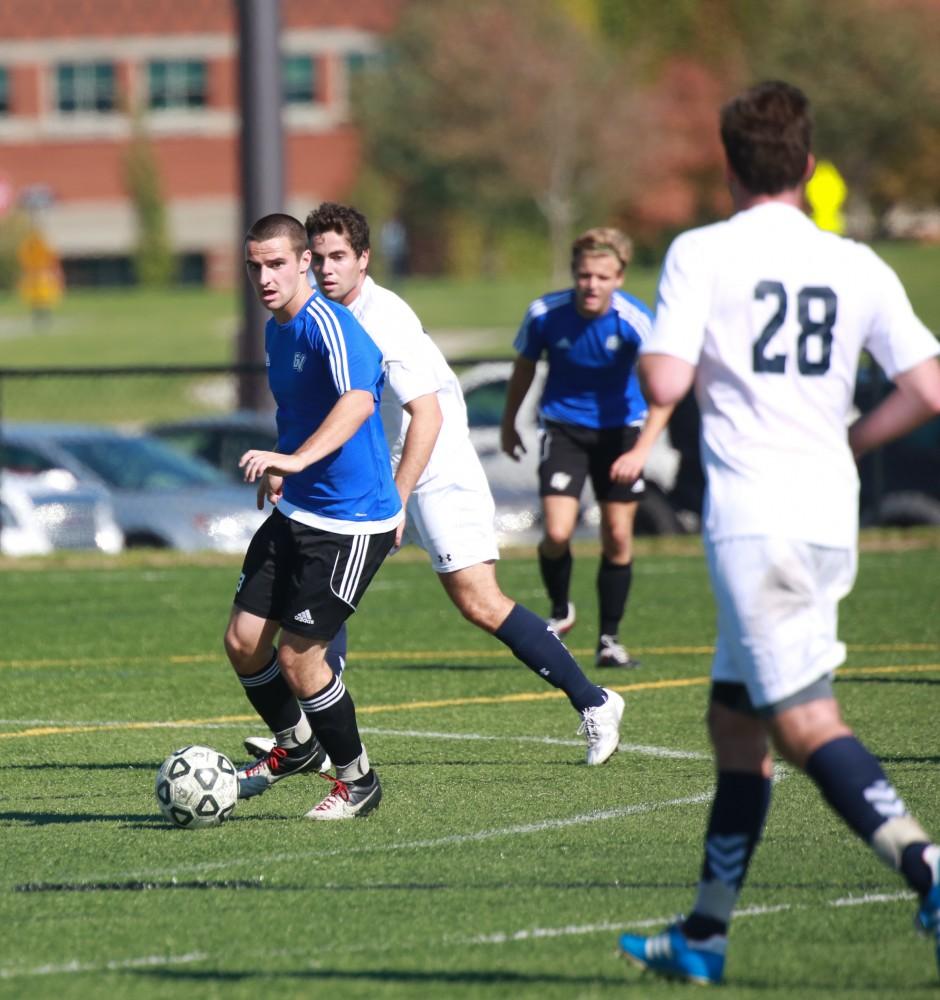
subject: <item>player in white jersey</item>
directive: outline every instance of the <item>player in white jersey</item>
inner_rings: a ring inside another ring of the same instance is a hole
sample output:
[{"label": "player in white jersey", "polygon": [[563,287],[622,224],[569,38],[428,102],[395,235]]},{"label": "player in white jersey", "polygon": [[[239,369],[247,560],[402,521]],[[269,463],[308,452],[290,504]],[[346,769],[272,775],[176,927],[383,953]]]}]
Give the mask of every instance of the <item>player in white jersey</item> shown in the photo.
[{"label": "player in white jersey", "polygon": [[[494,505],[485,475],[469,437],[466,409],[459,381],[408,305],[396,294],[376,284],[367,274],[369,258],[369,230],[366,218],[352,207],[326,202],[308,216],[306,225],[313,255],[312,269],[323,295],[350,308],[382,352],[387,381],[381,412],[399,491],[406,508],[409,535],[427,551],[446,593],[466,619],[501,640],[528,668],[565,693],[581,717],[581,730],[587,739],[587,764],[602,764],[617,750],[623,698],[589,681],[568,650],[541,618],[502,593],[494,569],[498,553],[494,525]],[[441,407],[437,420],[427,407],[413,408],[429,396]]]},{"label": "player in white jersey", "polygon": [[[818,229],[802,212],[803,186],[813,172],[811,108],[802,91],[782,82],[768,82],[746,91],[721,109],[721,131],[735,213],[729,220],[680,234],[667,254],[661,277],[653,332],[641,351],[640,370],[647,398],[663,405],[678,401],[694,383],[702,415],[702,454],[708,485],[703,529],[719,620],[708,721],[717,767],[717,786],[708,825],[697,897],[690,916],[654,937],[623,934],[620,945],[627,958],[661,973],[710,984],[722,980],[729,922],[770,804],[772,748],[812,778],[831,807],[919,896],[918,924],[934,936],[940,962],[940,850],[906,808],[876,759],[845,724],[833,693],[832,674],[846,654],[836,635],[838,601],[851,590],[856,568],[858,482],[854,459],[940,413],[940,369],[937,340],[918,320],[896,275],[868,248]],[[848,427],[858,361],[866,349],[896,383],[895,393]]]}]

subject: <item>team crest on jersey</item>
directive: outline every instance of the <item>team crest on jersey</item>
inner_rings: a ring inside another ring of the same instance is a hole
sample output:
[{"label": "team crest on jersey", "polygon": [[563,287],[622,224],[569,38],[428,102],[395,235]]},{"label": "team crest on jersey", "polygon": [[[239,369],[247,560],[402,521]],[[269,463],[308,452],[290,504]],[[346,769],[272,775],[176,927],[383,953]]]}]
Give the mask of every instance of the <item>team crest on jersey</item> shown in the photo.
[{"label": "team crest on jersey", "polygon": [[615,334],[611,334],[606,340],[605,345],[606,349],[612,352],[617,351],[621,344],[621,340],[619,336]]},{"label": "team crest on jersey", "polygon": [[298,352],[294,354],[293,363],[293,370],[296,372],[301,373],[303,369],[306,359],[306,355],[302,352]]},{"label": "team crest on jersey", "polygon": [[562,337],[557,343],[557,348],[566,350],[571,348],[572,344],[566,337]]}]

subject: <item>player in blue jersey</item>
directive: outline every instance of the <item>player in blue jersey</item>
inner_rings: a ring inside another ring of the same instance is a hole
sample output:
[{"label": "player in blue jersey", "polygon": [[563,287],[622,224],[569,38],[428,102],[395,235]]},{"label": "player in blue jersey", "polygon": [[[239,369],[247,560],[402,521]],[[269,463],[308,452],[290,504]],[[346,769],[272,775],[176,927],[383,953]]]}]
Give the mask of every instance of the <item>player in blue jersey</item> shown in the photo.
[{"label": "player in blue jersey", "polygon": [[277,404],[277,450],[245,452],[240,461],[247,482],[258,482],[258,507],[269,501],[275,508],[253,537],[244,561],[225,638],[225,649],[253,707],[275,735],[276,744],[266,757],[239,770],[239,797],[252,798],[290,774],[337,768],[330,793],[305,815],[314,820],[347,819],[368,814],[381,800],[381,787],[360,740],[354,705],[341,677],[335,676],[324,658],[329,643],[358,604],[373,575],[394,544],[403,513],[378,412],[383,377],[380,352],[351,313],[310,288],[307,279],[310,258],[304,226],[290,215],[274,214],[257,221],[245,238],[247,274],[262,303],[272,314],[264,330],[269,383]]},{"label": "player in blue jersey", "polygon": [[578,519],[581,492],[588,475],[600,507],[602,556],[597,576],[600,621],[595,664],[600,667],[632,667],[638,665],[617,638],[632,583],[632,542],[637,503],[644,492],[643,466],[655,440],[667,422],[672,407],[647,407],[634,372],[639,346],[650,330],[651,312],[640,300],[620,290],[631,255],[630,241],[615,228],[593,228],[580,235],[572,246],[573,288],[546,295],[531,304],[515,341],[517,354],[507,394],[501,433],[503,451],[516,460],[525,448],[515,426],[517,413],[532,383],[539,358],[548,357],[548,373],[540,405],[542,432],[539,474],[544,533],[539,546],[540,569],[551,604],[549,626],[561,636],[575,624],[575,609],[569,597],[573,561],[569,545]]}]

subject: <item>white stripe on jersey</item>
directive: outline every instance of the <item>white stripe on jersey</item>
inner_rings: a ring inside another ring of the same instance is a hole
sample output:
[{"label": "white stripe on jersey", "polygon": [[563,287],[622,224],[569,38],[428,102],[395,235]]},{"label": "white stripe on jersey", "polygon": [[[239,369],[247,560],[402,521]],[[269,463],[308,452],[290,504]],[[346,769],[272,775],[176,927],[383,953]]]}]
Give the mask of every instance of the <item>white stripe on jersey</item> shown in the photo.
[{"label": "white stripe on jersey", "polygon": [[650,316],[625,297],[620,295],[615,292],[612,299],[615,310],[621,318],[627,321],[636,332],[642,342],[647,340],[652,328],[652,324]]},{"label": "white stripe on jersey", "polygon": [[521,326],[514,341],[514,349],[523,354],[528,345],[528,335],[532,320],[546,314],[553,309],[561,307],[572,300],[574,294],[572,289],[547,294],[531,303]]},{"label": "white stripe on jersey", "polygon": [[350,390],[351,386],[345,340],[338,319],[332,311],[316,298],[312,298],[308,306],[307,312],[315,321],[328,348],[333,376],[337,391],[341,395]]},{"label": "white stripe on jersey", "polygon": [[528,312],[528,318],[532,318],[543,315],[549,311],[565,304],[571,300],[573,296],[573,292],[571,289],[547,294],[534,301],[530,306]]}]

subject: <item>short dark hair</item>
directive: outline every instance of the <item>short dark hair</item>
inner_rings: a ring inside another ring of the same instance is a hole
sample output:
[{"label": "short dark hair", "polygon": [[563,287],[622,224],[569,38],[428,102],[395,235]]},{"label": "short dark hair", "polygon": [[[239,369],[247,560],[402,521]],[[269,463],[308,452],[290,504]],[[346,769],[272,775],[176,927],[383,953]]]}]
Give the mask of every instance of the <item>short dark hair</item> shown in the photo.
[{"label": "short dark hair", "polygon": [[747,90],[724,105],[720,114],[720,132],[729,166],[746,189],[753,194],[775,194],[798,187],[804,176],[811,148],[813,125],[810,101],[799,88],[781,81],[765,81]]},{"label": "short dark hair", "polygon": [[288,239],[292,250],[299,259],[308,248],[305,229],[302,223],[292,216],[281,213],[275,213],[264,216],[252,225],[245,237],[245,243],[252,242],[266,242],[273,239],[284,237]]},{"label": "short dark hair", "polygon": [[370,232],[366,217],[354,207],[332,202],[325,202],[308,214],[305,223],[307,239],[311,242],[315,236],[329,232],[333,232],[346,237],[357,257],[370,248]]}]

